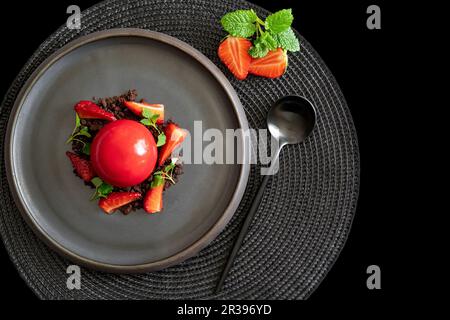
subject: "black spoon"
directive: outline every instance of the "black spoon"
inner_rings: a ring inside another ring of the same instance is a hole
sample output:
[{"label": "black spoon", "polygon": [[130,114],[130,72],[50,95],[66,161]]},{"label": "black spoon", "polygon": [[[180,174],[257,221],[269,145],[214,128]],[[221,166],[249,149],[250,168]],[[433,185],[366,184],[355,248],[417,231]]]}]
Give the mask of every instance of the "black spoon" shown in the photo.
[{"label": "black spoon", "polygon": [[285,96],[274,103],[269,111],[267,119],[267,125],[271,134],[278,142],[278,147],[271,161],[271,165],[260,186],[234,245],[220,279],[216,287],[215,293],[220,291],[224,283],[228,273],[232,266],[236,255],[240,247],[247,232],[251,222],[258,208],[263,196],[265,188],[271,176],[281,150],[286,144],[295,144],[303,142],[311,133],[315,125],[316,119],[315,109],[311,102],[305,98],[298,96]]}]

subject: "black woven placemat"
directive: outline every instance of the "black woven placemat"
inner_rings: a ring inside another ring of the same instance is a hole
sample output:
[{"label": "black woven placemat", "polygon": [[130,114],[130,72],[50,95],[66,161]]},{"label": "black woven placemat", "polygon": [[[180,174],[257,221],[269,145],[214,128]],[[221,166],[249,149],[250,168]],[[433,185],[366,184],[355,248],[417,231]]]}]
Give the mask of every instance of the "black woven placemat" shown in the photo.
[{"label": "black woven placemat", "polygon": [[[220,63],[216,54],[218,44],[224,35],[218,21],[225,12],[242,8],[254,8],[260,16],[266,16],[268,12],[245,1],[227,0],[214,1],[202,0],[153,0],[131,1],[114,0],[100,3],[83,12],[81,30],[69,30],[65,27],[60,28],[43,43],[27,63],[13,83],[1,106],[0,129],[1,146],[0,229],[5,246],[14,264],[25,281],[41,299],[206,299],[210,298],[241,299],[301,299],[309,296],[322,280],[335,261],[347,238],[355,210],[359,187],[359,156],[356,134],[348,108],[336,81],[313,48],[301,37],[301,52],[289,55],[289,69],[281,79],[273,80],[252,77],[242,82],[234,79]],[[213,290],[244,215],[260,182],[259,170],[253,166],[244,199],[231,222],[215,241],[195,257],[177,266],[158,272],[139,275],[113,275],[82,269],[82,290],[68,290],[66,269],[71,263],[52,251],[36,237],[22,219],[11,197],[6,179],[3,149],[7,120],[18,91],[36,67],[54,51],[81,35],[116,27],[136,27],[162,32],[183,40],[202,52],[225,72],[241,99],[251,128],[264,128],[267,109],[277,98],[287,94],[302,94],[315,104],[318,112],[317,125],[312,137],[304,144],[286,147],[281,155],[279,172],[269,184],[259,210],[222,292],[215,297]]]}]

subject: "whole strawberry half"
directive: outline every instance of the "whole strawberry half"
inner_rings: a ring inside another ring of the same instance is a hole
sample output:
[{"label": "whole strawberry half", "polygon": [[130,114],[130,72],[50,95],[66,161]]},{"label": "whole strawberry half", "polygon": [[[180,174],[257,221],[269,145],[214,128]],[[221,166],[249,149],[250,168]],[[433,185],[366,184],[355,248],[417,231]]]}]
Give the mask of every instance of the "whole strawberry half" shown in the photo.
[{"label": "whole strawberry half", "polygon": [[223,62],[238,80],[243,80],[248,76],[249,68],[252,58],[249,54],[248,51],[252,45],[250,41],[244,38],[241,38],[229,36],[221,43],[218,49],[218,55],[222,62]]},{"label": "whole strawberry half", "polygon": [[125,205],[135,201],[141,198],[141,194],[136,192],[112,192],[105,198],[99,199],[99,207],[108,214],[113,213],[117,209]]},{"label": "whole strawberry half", "polygon": [[113,121],[117,120],[114,115],[112,113],[102,109],[98,105],[91,101],[81,101],[76,104],[74,108],[79,117],[83,119],[100,119],[104,120]]},{"label": "whole strawberry half", "polygon": [[178,146],[183,142],[187,135],[187,131],[181,128],[175,123],[170,123],[164,128],[164,132],[166,137],[166,142],[161,148],[159,152],[158,166],[162,166],[172,153],[174,149]]},{"label": "whole strawberry half", "polygon": [[158,114],[159,116],[156,122],[156,123],[161,124],[164,122],[164,105],[162,104],[150,104],[146,102],[140,102],[129,101],[125,101],[123,104],[135,114],[142,117],[142,113],[144,109],[148,109],[150,111],[154,114]]},{"label": "whole strawberry half", "polygon": [[163,194],[164,184],[156,187],[154,187],[148,190],[144,198],[143,209],[148,213],[153,213],[160,212],[163,208]]},{"label": "whole strawberry half", "polygon": [[264,57],[262,58],[253,59],[250,64],[249,71],[251,74],[268,78],[276,78],[280,77],[285,73],[287,66],[288,60],[286,52],[283,49],[279,48],[277,50],[271,51]]},{"label": "whole strawberry half", "polygon": [[82,158],[74,153],[67,151],[66,154],[70,160],[76,172],[84,181],[89,182],[93,179],[96,175],[90,161],[87,160]]}]

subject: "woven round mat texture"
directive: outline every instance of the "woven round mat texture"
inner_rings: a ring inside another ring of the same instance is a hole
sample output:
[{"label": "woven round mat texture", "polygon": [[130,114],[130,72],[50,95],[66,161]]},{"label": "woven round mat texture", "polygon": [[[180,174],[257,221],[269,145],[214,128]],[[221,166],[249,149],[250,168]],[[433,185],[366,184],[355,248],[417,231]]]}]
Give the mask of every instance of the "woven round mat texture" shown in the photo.
[{"label": "woven round mat texture", "polygon": [[[12,261],[27,284],[40,299],[303,299],[308,297],[322,281],[337,258],[346,241],[355,212],[359,189],[359,154],[356,134],[350,113],[337,83],[319,56],[306,40],[297,33],[301,42],[301,52],[289,53],[289,66],[283,78],[273,80],[250,76],[246,81],[237,81],[219,61],[216,53],[219,42],[225,35],[220,25],[220,18],[228,11],[251,7],[263,18],[270,12],[247,2],[236,0],[145,0],[135,1],[113,0],[100,3],[82,12],[82,30],[70,30],[64,26],[51,35],[36,51],[18,75],[4,99],[1,107],[0,128],[1,147],[0,228],[2,238]],[[79,36],[102,30],[120,27],[131,27],[152,30],[168,34],[188,43],[211,59],[226,75],[239,95],[251,128],[264,128],[267,112],[272,103],[280,97],[290,94],[300,94],[312,101],[317,110],[317,124],[312,136],[303,144],[284,147],[280,157],[280,169],[268,185],[262,203],[240,250],[222,291],[216,296],[213,292],[230,250],[261,180],[258,166],[252,165],[247,189],[239,208],[225,230],[207,247],[196,256],[176,266],[157,272],[133,275],[120,275],[97,272],[81,268],[81,290],[68,290],[66,286],[67,276],[66,269],[71,263],[52,251],[37,238],[21,217],[10,194],[5,171],[3,146],[8,118],[15,98],[26,80],[42,61],[55,51]]]}]

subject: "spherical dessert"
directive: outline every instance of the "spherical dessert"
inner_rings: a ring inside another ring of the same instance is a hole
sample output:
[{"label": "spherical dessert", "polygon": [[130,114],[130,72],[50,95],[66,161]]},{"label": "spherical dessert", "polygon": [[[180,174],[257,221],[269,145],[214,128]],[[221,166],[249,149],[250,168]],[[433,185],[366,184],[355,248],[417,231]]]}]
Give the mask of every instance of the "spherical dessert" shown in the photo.
[{"label": "spherical dessert", "polygon": [[123,95],[98,99],[98,101],[82,100],[75,104],[75,127],[67,140],[73,150],[65,152],[73,167],[73,173],[84,181],[86,185],[96,189],[90,200],[99,200],[98,205],[106,214],[111,214],[118,210],[126,215],[133,211],[143,209],[150,214],[161,212],[163,208],[163,191],[178,182],[178,176],[183,173],[181,161],[177,158],[172,158],[172,153],[183,141],[188,133],[172,121],[164,121],[164,105],[159,103],[148,103],[143,99],[136,101],[137,93],[135,89],[126,91]]},{"label": "spherical dessert", "polygon": [[141,183],[151,175],[154,169],[158,157],[156,144],[153,136],[149,130],[137,121],[127,120],[118,120],[109,123],[102,128],[95,137],[92,143],[90,156],[92,165],[97,175],[104,181],[116,187],[130,187]]}]

